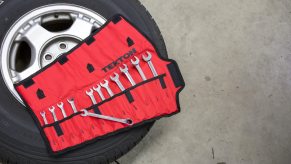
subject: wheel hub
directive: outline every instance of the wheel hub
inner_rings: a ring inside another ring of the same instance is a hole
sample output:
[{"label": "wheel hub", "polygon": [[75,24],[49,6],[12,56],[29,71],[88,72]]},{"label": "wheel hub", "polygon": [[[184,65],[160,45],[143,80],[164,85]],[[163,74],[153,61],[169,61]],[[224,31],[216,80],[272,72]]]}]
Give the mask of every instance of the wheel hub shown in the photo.
[{"label": "wheel hub", "polygon": [[77,45],[81,42],[81,40],[73,37],[58,37],[60,38],[56,38],[46,44],[41,51],[41,55],[40,62],[41,68],[45,67],[56,59],[61,55],[65,53],[66,53]]}]

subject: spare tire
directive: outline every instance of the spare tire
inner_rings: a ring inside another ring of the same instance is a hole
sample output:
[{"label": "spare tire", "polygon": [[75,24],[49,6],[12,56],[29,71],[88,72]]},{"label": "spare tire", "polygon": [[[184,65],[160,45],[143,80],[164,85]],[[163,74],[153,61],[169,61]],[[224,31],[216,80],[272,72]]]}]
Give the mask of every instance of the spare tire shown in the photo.
[{"label": "spare tire", "polygon": [[[30,32],[30,38],[24,37],[24,33],[36,24],[41,25],[44,29],[54,32],[70,28],[74,23],[72,18],[82,18],[93,24],[91,28],[99,28],[102,23],[116,14],[122,14],[135,24],[139,28],[153,41],[161,55],[167,56],[165,45],[163,39],[157,26],[152,18],[145,8],[136,0],[48,0],[44,1],[40,0],[16,0],[0,1],[0,43],[1,47],[0,52],[2,77],[0,81],[0,158],[3,163],[89,163],[110,163],[123,155],[133,148],[147,133],[153,124],[151,123],[133,129],[127,132],[102,140],[78,150],[73,151],[59,157],[53,157],[49,156],[43,140],[29,113],[25,111],[25,107],[11,86],[24,78],[31,73],[35,72],[55,58],[54,56],[46,56],[42,49],[37,49],[34,44],[41,44],[39,43],[32,43],[33,37],[38,38],[38,32]],[[76,35],[80,34],[79,38],[69,39],[71,46],[78,43],[82,38],[81,28],[79,32],[75,31]],[[30,68],[34,65],[32,60],[36,60],[39,67]]]}]

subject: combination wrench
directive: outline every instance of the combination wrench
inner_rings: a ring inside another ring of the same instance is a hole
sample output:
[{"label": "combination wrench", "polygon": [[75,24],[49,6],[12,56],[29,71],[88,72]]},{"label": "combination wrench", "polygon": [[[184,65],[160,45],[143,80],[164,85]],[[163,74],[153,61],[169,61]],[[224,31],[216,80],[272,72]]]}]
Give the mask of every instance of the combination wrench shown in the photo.
[{"label": "combination wrench", "polygon": [[128,79],[133,87],[134,86],[136,85],[136,84],[129,72],[128,70],[128,66],[125,64],[123,64],[124,68],[120,67],[120,71],[125,74]]},{"label": "combination wrench", "polygon": [[57,105],[60,109],[64,118],[68,117],[67,116],[64,108],[64,103],[62,102],[58,103]]},{"label": "combination wrench", "polygon": [[46,126],[48,123],[48,122],[46,118],[46,112],[42,111],[41,113],[40,111],[40,114],[42,117],[45,124]]},{"label": "combination wrench", "polygon": [[139,73],[143,80],[144,81],[148,80],[147,79],[142,69],[141,68],[139,62],[140,64],[140,61],[138,57],[134,56],[135,60],[131,59],[131,62],[135,67]]},{"label": "combination wrench", "polygon": [[103,115],[92,113],[91,113],[87,110],[84,109],[80,111],[84,112],[80,115],[84,117],[88,116],[97,118],[106,120],[110,121],[117,122],[128,125],[133,125],[133,121],[130,119],[129,118],[125,119],[121,119],[113,117]]},{"label": "combination wrench", "polygon": [[95,104],[96,106],[97,102],[95,98],[93,93],[94,93],[93,89],[88,90],[90,91],[86,91],[86,93],[90,98],[94,106]]},{"label": "combination wrench", "polygon": [[158,74],[151,60],[152,58],[152,56],[150,52],[147,52],[147,55],[149,56],[144,56],[143,54],[143,59],[146,63],[147,61],[147,65],[148,64],[150,68],[152,73],[153,73],[154,77],[157,77],[158,75]]},{"label": "combination wrench", "polygon": [[67,99],[68,103],[70,104],[72,109],[74,113],[77,113],[78,111],[75,105],[74,98],[70,98],[72,99]]},{"label": "combination wrench", "polygon": [[93,87],[93,91],[94,90],[97,92],[103,102],[105,99],[105,98],[101,90],[101,86],[99,85],[96,86],[98,87]]},{"label": "combination wrench", "polygon": [[107,91],[112,98],[114,96],[114,94],[111,89],[110,89],[108,80],[104,80],[105,83],[100,82],[100,85],[107,90]]},{"label": "combination wrench", "polygon": [[49,111],[52,113],[54,121],[57,122],[58,121],[55,111],[55,107],[53,106],[49,108]]},{"label": "combination wrench", "polygon": [[124,91],[125,89],[123,85],[122,84],[119,79],[119,75],[116,73],[114,73],[114,76],[110,76],[111,80],[113,81],[117,84],[121,91]]}]

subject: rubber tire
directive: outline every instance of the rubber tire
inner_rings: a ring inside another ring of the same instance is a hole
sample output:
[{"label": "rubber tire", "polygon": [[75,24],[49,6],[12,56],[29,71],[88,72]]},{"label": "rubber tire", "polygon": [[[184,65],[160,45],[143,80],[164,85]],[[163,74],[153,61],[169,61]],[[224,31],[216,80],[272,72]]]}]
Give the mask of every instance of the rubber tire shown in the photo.
[{"label": "rubber tire", "polygon": [[[1,92],[0,97],[0,160],[4,163],[62,163],[109,163],[117,159],[130,150],[145,136],[154,123],[152,123],[133,129],[129,131],[95,143],[78,150],[69,153],[57,158],[49,156],[41,136],[31,117],[21,104],[14,98],[7,88],[2,78],[0,78],[0,88]],[[166,57],[167,55],[165,44],[158,28],[156,24],[150,15],[138,0],[53,0],[12,0],[6,1],[0,6],[0,46],[5,35],[14,22],[26,13],[40,6],[56,3],[68,3],[82,6],[95,11],[103,16],[107,19],[118,13],[122,14],[130,20],[142,30],[147,35],[148,35],[155,44],[159,52]]]}]

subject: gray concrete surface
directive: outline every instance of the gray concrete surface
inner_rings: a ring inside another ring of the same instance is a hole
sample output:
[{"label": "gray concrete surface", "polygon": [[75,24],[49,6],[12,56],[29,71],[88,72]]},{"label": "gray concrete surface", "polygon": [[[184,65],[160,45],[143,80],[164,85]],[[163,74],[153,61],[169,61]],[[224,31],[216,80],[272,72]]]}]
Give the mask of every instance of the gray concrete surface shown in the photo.
[{"label": "gray concrete surface", "polygon": [[182,113],[171,118],[159,121],[140,144],[129,153],[120,159],[121,164],[215,164],[219,163],[234,164],[291,164],[291,37],[291,1],[287,0],[181,0],[140,0],[153,16],[160,28],[165,39],[170,57],[177,60],[183,73],[187,86],[181,96]]}]

